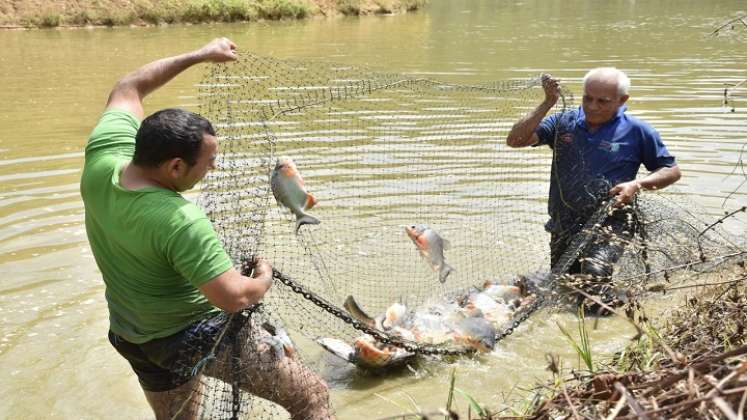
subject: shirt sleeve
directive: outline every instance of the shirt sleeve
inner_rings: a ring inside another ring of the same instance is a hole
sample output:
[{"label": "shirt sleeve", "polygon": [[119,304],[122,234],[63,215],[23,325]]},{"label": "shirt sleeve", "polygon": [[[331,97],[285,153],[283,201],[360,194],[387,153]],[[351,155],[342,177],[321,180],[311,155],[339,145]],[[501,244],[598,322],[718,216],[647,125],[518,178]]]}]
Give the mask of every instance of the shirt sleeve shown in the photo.
[{"label": "shirt sleeve", "polygon": [[133,115],[125,110],[115,109],[109,109],[102,114],[96,126],[90,135],[85,150],[85,154],[86,158],[103,153],[108,154],[117,154],[131,157],[134,152],[136,134],[139,128],[140,124],[139,120]]},{"label": "shirt sleeve", "polygon": [[538,127],[535,131],[540,141],[534,146],[544,145],[548,145],[552,148],[555,137],[556,130],[559,120],[559,114],[552,114],[541,121]]},{"label": "shirt sleeve", "polygon": [[193,286],[198,287],[215,277],[229,270],[233,265],[216,234],[208,218],[200,218],[190,223],[170,237],[167,246],[167,257],[175,271],[190,282]]},{"label": "shirt sleeve", "polygon": [[675,158],[669,152],[663,142],[658,132],[654,129],[646,124],[641,126],[642,134],[642,161],[645,167],[651,172],[663,167],[672,167],[676,165]]}]

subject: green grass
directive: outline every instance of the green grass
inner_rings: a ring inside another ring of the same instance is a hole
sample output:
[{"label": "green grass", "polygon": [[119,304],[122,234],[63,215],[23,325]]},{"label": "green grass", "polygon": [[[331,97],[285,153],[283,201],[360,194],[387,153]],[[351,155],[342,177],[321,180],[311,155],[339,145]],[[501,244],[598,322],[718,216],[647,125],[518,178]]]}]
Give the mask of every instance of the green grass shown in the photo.
[{"label": "green grass", "polygon": [[355,15],[360,15],[361,11],[361,0],[338,0],[337,3],[336,8],[338,12],[348,16]]},{"label": "green grass", "polygon": [[[65,4],[73,0],[63,0],[59,4],[38,10],[28,16],[5,16],[4,20],[8,24],[19,24],[29,27],[49,28],[68,25],[80,26],[93,25],[118,26],[136,24],[155,24],[254,21],[260,19],[274,20],[287,19],[301,19],[324,12],[321,8],[319,0],[133,0],[115,7],[111,0],[82,0],[75,3],[75,7],[66,8]],[[359,0],[334,0],[332,7],[339,13],[346,15],[359,15],[367,13],[392,13],[417,9],[425,5],[425,0],[373,0],[366,2]]]},{"label": "green grass", "polygon": [[[74,7],[68,7],[72,0],[63,0],[24,16],[6,15],[0,16],[4,25],[20,25],[31,28],[52,28],[60,26],[78,26],[93,25],[114,26],[152,24],[223,22],[293,19],[301,19],[322,13],[328,15],[331,10],[322,10],[320,0],[131,0],[127,3],[114,3],[110,0],[82,0],[74,3]],[[326,7],[333,7],[332,14],[357,15],[372,13],[387,14],[415,10],[425,5],[426,0],[335,0]]]},{"label": "green grass", "polygon": [[181,19],[184,21],[196,23],[212,21],[235,22],[233,21],[254,20],[257,18],[257,13],[250,2],[243,0],[191,0],[184,10]]},{"label": "green grass", "polygon": [[658,349],[657,342],[662,342],[662,338],[659,332],[649,323],[645,323],[643,327],[645,328],[645,334],[641,334],[634,343],[629,344],[615,359],[615,367],[622,372],[627,372],[635,370],[644,371],[652,368],[661,358],[662,354]]},{"label": "green grass", "polygon": [[42,16],[38,24],[39,27],[46,28],[56,27],[60,25],[61,20],[61,16],[56,13],[49,13]]},{"label": "green grass", "polygon": [[257,6],[260,18],[276,20],[280,19],[289,18],[300,19],[310,15],[310,7],[306,2],[297,0],[257,0]]},{"label": "green grass", "polygon": [[50,28],[58,27],[62,22],[62,17],[60,13],[55,11],[49,10],[44,10],[39,12],[39,14],[21,19],[21,25],[27,27]]},{"label": "green grass", "polygon": [[592,351],[584,316],[583,308],[579,307],[578,316],[578,327],[579,341],[575,340],[568,330],[567,330],[559,323],[557,324],[562,333],[572,346],[589,371],[589,372],[593,374],[595,370]]}]

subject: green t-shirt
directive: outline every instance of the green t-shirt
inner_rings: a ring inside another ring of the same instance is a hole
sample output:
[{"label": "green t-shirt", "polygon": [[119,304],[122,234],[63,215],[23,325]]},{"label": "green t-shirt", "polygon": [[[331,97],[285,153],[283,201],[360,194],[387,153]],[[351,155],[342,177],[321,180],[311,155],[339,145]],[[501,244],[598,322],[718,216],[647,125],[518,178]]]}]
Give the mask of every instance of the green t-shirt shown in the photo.
[{"label": "green t-shirt", "polygon": [[126,111],[113,109],[104,112],[89,138],[85,153],[85,162],[81,183],[81,192],[85,206],[85,224],[90,245],[106,286],[106,295],[110,316],[110,329],[130,342],[141,343],[176,333],[192,323],[218,311],[196,288],[232,267],[232,262],[224,250],[210,222],[200,208],[172,190],[150,187],[134,191],[121,188],[119,181],[121,170],[130,160],[134,152],[135,136],[140,123],[135,117]]}]

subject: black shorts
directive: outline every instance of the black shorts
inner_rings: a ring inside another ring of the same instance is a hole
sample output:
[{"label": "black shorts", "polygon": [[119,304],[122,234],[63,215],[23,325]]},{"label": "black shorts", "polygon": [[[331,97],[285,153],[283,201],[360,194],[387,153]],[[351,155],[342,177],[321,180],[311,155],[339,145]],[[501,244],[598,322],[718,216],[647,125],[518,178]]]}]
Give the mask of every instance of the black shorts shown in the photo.
[{"label": "black shorts", "polygon": [[152,392],[161,392],[171,390],[189,381],[197,373],[193,369],[201,360],[209,354],[225,325],[227,317],[221,314],[214,317],[196,322],[185,329],[173,335],[153,340],[140,344],[135,344],[110,331],[108,335],[109,341],[117,351],[121,355],[129,362],[137,376],[143,389]]}]

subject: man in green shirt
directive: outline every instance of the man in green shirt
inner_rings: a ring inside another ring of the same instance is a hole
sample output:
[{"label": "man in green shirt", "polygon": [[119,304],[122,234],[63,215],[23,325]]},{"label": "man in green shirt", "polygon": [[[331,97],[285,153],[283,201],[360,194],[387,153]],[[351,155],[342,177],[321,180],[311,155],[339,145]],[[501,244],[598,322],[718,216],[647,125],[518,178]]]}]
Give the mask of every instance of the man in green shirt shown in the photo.
[{"label": "man in green shirt", "polygon": [[[85,151],[85,164],[81,182],[81,192],[85,206],[86,230],[93,253],[104,280],[110,317],[109,339],[117,350],[131,365],[157,418],[172,418],[174,406],[199,394],[190,392],[199,379],[177,367],[194,337],[218,329],[221,310],[233,313],[259,302],[272,283],[272,267],[264,260],[258,257],[252,277],[244,276],[236,270],[221,244],[210,222],[201,209],[181,196],[180,192],[190,189],[215,167],[218,144],[212,124],[199,115],[179,109],[163,109],[143,119],[143,98],[191,66],[203,62],[228,62],[236,59],[235,44],[225,38],[220,38],[195,51],[155,61],[127,75],[118,82],[110,93],[105,111],[90,136]],[[247,390],[284,406],[294,418],[330,418],[327,385],[293,357],[284,357],[273,365],[274,369],[247,369]],[[241,354],[245,361],[260,360],[259,355]],[[184,409],[181,414],[185,419],[196,414]],[[305,381],[291,380],[301,375]]]}]

